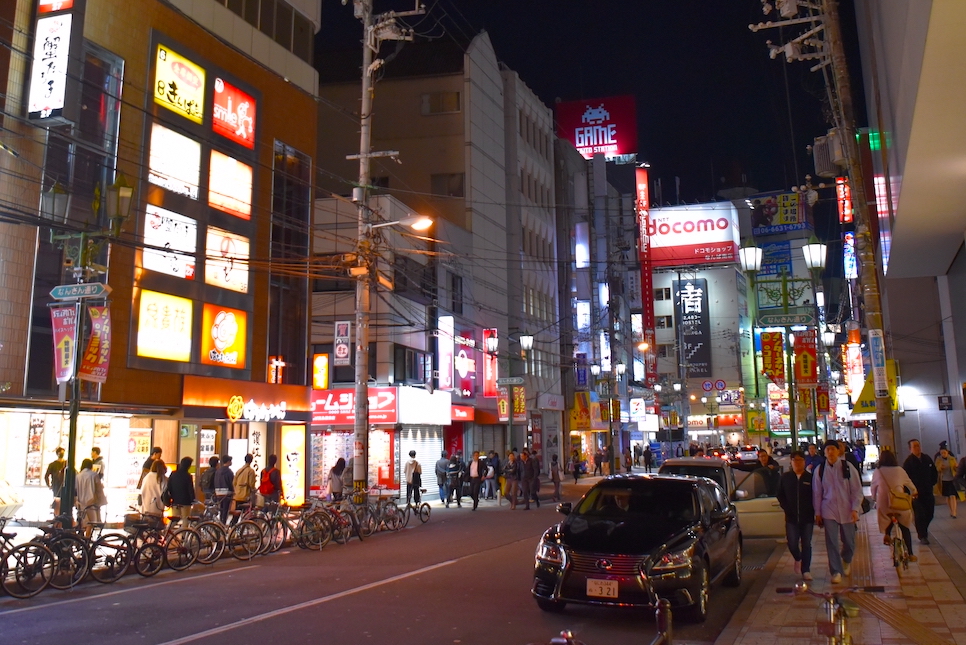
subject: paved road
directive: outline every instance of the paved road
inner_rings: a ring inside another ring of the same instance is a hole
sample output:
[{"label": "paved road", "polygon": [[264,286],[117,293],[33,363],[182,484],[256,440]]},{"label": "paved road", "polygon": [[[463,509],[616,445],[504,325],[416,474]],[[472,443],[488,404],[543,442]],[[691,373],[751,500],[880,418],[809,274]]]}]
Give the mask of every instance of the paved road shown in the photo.
[{"label": "paved road", "polygon": [[[412,644],[441,643],[521,645],[547,641],[562,629],[572,629],[589,644],[637,644],[649,642],[654,629],[652,612],[568,606],[566,614],[546,614],[538,609],[529,594],[534,548],[541,531],[559,518],[549,503],[531,511],[498,509],[492,501],[478,510],[434,508],[432,521],[394,534],[379,534],[363,542],[354,539],[347,545],[332,544],[318,554],[294,548],[246,563],[224,560],[212,567],[181,573],[165,572],[147,581],[133,574],[110,586],[86,584],[72,592],[49,591],[27,602],[0,597],[0,631],[3,643],[38,643],[67,642],[73,645],[126,643],[269,643]],[[694,642],[713,642],[748,590],[758,571],[775,548],[775,540],[748,540],[745,547],[746,581],[739,589],[713,588],[711,618],[703,625],[675,625],[675,637]],[[579,489],[566,489],[574,499]]]}]

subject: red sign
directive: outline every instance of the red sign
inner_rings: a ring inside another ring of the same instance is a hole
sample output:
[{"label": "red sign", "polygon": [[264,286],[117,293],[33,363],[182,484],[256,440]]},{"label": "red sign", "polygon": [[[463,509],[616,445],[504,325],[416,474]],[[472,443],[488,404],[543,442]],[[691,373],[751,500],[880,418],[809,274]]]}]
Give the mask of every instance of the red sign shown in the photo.
[{"label": "red sign", "polygon": [[851,223],[853,220],[853,207],[850,187],[848,182],[848,178],[842,177],[836,178],[836,194],[837,198],[839,219],[840,223]]},{"label": "red sign", "polygon": [[106,306],[89,306],[88,310],[91,321],[91,331],[86,351],[83,356],[78,375],[80,379],[97,383],[105,383],[109,369],[111,348],[111,321],[110,308]]},{"label": "red sign", "polygon": [[642,317],[643,339],[647,346],[643,351],[645,370],[645,384],[650,387],[658,381],[657,365],[656,328],[653,294],[653,283],[651,253],[649,231],[649,207],[648,172],[646,168],[636,168],[637,209],[639,232],[639,260],[641,268]]},{"label": "red sign", "polygon": [[[313,407],[312,416],[312,424],[351,425],[355,423],[355,389],[335,389],[337,390],[313,391],[312,398]],[[368,391],[369,397],[369,423],[376,424],[397,424],[398,412],[396,387],[370,387]]]},{"label": "red sign", "polygon": [[473,421],[475,416],[475,410],[472,406],[452,405],[451,408],[451,421]]},{"label": "red sign", "polygon": [[73,0],[39,0],[38,7],[38,14],[42,14],[51,13],[59,11],[71,9],[73,6]]},{"label": "red sign", "polygon": [[73,374],[76,334],[76,310],[74,306],[67,307],[51,307],[51,312],[54,349],[54,369],[57,384],[69,382]]},{"label": "red sign", "polygon": [[783,348],[783,332],[762,332],[760,336],[762,349],[762,373],[772,380],[779,388],[784,388],[785,376],[785,372]]},{"label": "red sign", "polygon": [[828,414],[830,411],[830,393],[829,384],[823,383],[818,385],[816,395],[818,414]]},{"label": "red sign", "polygon": [[534,413],[531,418],[531,448],[535,451],[542,451],[543,447],[542,434],[543,434],[542,423],[542,415]]},{"label": "red sign", "polygon": [[[512,386],[512,396],[513,422],[523,422],[527,421],[526,399],[526,390],[525,386]],[[499,421],[509,421],[510,399],[510,388],[502,386],[499,389],[497,408]]]},{"label": "red sign", "polygon": [[739,226],[737,209],[729,202],[666,207],[654,209],[650,212],[647,226],[653,266],[658,267],[716,263],[732,263],[737,261],[739,245]]},{"label": "red sign", "polygon": [[[497,391],[498,365],[496,354],[485,351],[484,357],[483,384],[483,396],[489,398],[497,397]],[[487,338],[497,338],[497,329],[484,329],[483,334],[484,350],[487,350]]]},{"label": "red sign", "polygon": [[213,131],[233,141],[253,150],[255,142],[254,137],[256,110],[256,102],[251,96],[221,78],[216,78],[214,84],[214,92],[212,118],[212,125]]},{"label": "red sign", "polygon": [[817,332],[815,328],[811,328],[795,333],[795,377],[797,387],[810,388],[817,386],[818,382],[817,341]]},{"label": "red sign", "polygon": [[454,365],[455,393],[464,398],[471,398],[475,395],[474,385],[477,370],[476,349],[476,342],[472,330],[462,330],[454,337],[455,345]]},{"label": "red sign", "polygon": [[610,156],[632,154],[638,152],[636,107],[634,96],[627,95],[607,98],[558,103],[556,107],[557,136],[572,143],[579,153],[587,159],[591,159],[595,153]]}]

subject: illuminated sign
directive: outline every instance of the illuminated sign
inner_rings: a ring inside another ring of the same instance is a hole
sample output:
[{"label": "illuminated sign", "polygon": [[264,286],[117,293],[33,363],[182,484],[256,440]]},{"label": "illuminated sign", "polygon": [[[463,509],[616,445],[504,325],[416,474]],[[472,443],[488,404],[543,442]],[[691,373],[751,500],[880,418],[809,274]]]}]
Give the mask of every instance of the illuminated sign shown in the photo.
[{"label": "illuminated sign", "polygon": [[736,261],[739,244],[738,212],[730,202],[713,203],[650,209],[647,231],[651,249],[652,265],[657,267],[715,263],[731,263]]},{"label": "illuminated sign", "polygon": [[194,199],[198,199],[201,155],[201,144],[156,123],[152,127],[149,161],[149,182],[168,190]]},{"label": "illuminated sign", "polygon": [[474,420],[475,414],[475,410],[472,406],[452,405],[451,408],[451,421],[470,421]]},{"label": "illuminated sign", "polygon": [[219,77],[214,80],[214,92],[212,114],[212,125],[213,131],[250,149],[254,149],[254,139],[256,108],[256,102],[252,97],[223,79]]},{"label": "illuminated sign", "polygon": [[313,355],[313,389],[318,389],[323,390],[328,388],[330,384],[330,363],[329,354],[324,353]]},{"label": "illuminated sign", "polygon": [[38,14],[51,13],[71,9],[73,6],[73,0],[39,0],[38,7]]},{"label": "illuminated sign", "polygon": [[306,473],[306,454],[305,425],[284,425],[281,429],[280,471],[285,503],[290,506],[297,507],[303,504],[304,500]]},{"label": "illuminated sign", "polygon": [[839,222],[844,224],[853,222],[853,206],[850,186],[846,177],[839,177],[835,179],[836,187],[836,194],[838,206]]},{"label": "illuminated sign", "polygon": [[212,149],[210,159],[210,164],[208,198],[209,205],[213,207],[246,220],[251,219],[251,213],[253,170],[251,166]]},{"label": "illuminated sign", "polygon": [[[355,416],[355,389],[338,389],[314,392],[312,396],[313,407],[312,418],[312,424],[353,425]],[[368,387],[369,409],[369,423],[394,424],[398,422],[397,387]]]},{"label": "illuminated sign", "polygon": [[793,192],[783,193],[776,192],[757,195],[751,198],[751,223],[754,236],[779,234],[792,231],[804,230],[809,227],[806,216],[806,205],[801,201],[799,193]]},{"label": "illuminated sign", "polygon": [[207,233],[205,271],[205,282],[211,285],[224,288],[243,293],[247,293],[249,284],[249,271],[248,267],[249,253],[249,242],[248,238],[214,227],[209,226]]},{"label": "illuminated sign", "polygon": [[627,95],[607,98],[557,103],[556,110],[557,136],[573,144],[579,153],[587,159],[592,158],[594,154],[603,154],[609,156],[637,153],[637,124],[635,100],[633,96]]},{"label": "illuminated sign", "polygon": [[483,393],[484,397],[491,398],[496,397],[498,393],[497,385],[498,371],[497,355],[488,351],[487,338],[497,338],[498,334],[498,329],[483,329],[483,346],[485,350],[484,356],[483,383]]},{"label": "illuminated sign", "polygon": [[142,268],[191,280],[195,278],[195,255],[197,243],[197,226],[195,220],[148,203],[145,210],[145,222],[143,232],[144,249],[142,255]]},{"label": "illuminated sign", "polygon": [[642,339],[648,349],[643,351],[645,384],[652,385],[658,381],[657,364],[656,321],[653,297],[653,272],[652,251],[650,239],[650,209],[648,172],[646,168],[635,168],[636,191],[637,195],[636,204],[639,231],[638,248],[641,282],[640,286],[642,315]]},{"label": "illuminated sign", "polygon": [[189,361],[191,356],[193,302],[188,299],[147,290],[141,290],[137,336],[137,356],[184,362]]},{"label": "illuminated sign", "polygon": [[843,254],[844,276],[847,279],[858,280],[858,273],[857,260],[855,246],[855,234],[852,232],[847,232],[843,234]]},{"label": "illuminated sign", "polygon": [[453,390],[454,353],[455,343],[454,339],[455,329],[454,316],[438,316],[436,340],[437,338],[438,368],[439,375],[438,382],[438,388],[444,390]]},{"label": "illuminated sign", "polygon": [[71,32],[73,15],[69,13],[39,18],[36,23],[36,31],[30,77],[30,88],[28,98],[28,117],[32,119],[47,119],[61,116],[64,108],[68,81],[68,67],[70,58]]},{"label": "illuminated sign", "polygon": [[781,388],[784,388],[785,376],[784,351],[784,338],[782,332],[762,332],[760,335],[761,344],[762,372],[764,374]]},{"label": "illuminated sign", "polygon": [[201,67],[178,54],[166,46],[158,44],[157,51],[154,84],[154,98],[155,102],[181,115],[198,124],[202,124],[203,118],[205,83],[205,70]]},{"label": "illuminated sign", "polygon": [[203,364],[224,366],[241,369],[246,367],[247,327],[247,316],[246,312],[206,303],[203,307],[201,334],[201,352],[200,359]]}]

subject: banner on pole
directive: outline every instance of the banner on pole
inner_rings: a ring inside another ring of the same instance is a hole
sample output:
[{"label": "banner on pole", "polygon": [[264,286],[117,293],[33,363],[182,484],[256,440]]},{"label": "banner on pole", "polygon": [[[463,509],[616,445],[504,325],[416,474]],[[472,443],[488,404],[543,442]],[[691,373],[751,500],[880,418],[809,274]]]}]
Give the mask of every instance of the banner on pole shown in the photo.
[{"label": "banner on pole", "polygon": [[795,333],[795,378],[797,386],[803,388],[813,388],[817,386],[818,382],[817,337],[817,331],[814,327]]},{"label": "banner on pole", "polygon": [[106,306],[89,306],[88,311],[91,321],[91,331],[78,374],[79,379],[97,383],[105,383],[109,369],[111,348],[111,323],[110,308]]},{"label": "banner on pole", "polygon": [[333,366],[349,366],[352,364],[351,355],[351,321],[336,321],[333,346]]},{"label": "banner on pole", "polygon": [[828,414],[830,411],[830,389],[828,384],[824,383],[818,385],[816,397],[818,412],[820,414]]},{"label": "banner on pole", "polygon": [[642,317],[643,338],[648,347],[643,351],[645,370],[645,384],[649,387],[658,382],[656,334],[656,322],[654,306],[652,264],[649,229],[649,211],[648,172],[646,168],[636,168],[637,209],[639,232],[639,259],[641,267]]},{"label": "banner on pole", "polygon": [[780,388],[784,388],[785,378],[785,372],[783,348],[783,332],[763,332],[760,334],[762,351],[762,373],[768,377],[776,385]]},{"label": "banner on pole", "polygon": [[54,367],[56,382],[59,384],[69,382],[73,375],[76,335],[76,307],[72,306],[51,308],[52,331],[54,348]]}]

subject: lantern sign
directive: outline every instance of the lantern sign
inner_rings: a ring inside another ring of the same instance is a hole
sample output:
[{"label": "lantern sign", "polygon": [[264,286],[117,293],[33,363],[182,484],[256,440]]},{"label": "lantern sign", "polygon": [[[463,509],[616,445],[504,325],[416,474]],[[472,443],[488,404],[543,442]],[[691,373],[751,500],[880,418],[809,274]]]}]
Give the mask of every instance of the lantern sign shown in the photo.
[{"label": "lantern sign", "polygon": [[86,5],[86,0],[39,0],[34,27],[33,57],[30,65],[29,90],[27,97],[27,116],[29,120],[47,126],[68,123],[73,124],[79,120],[83,51],[84,20]]}]

